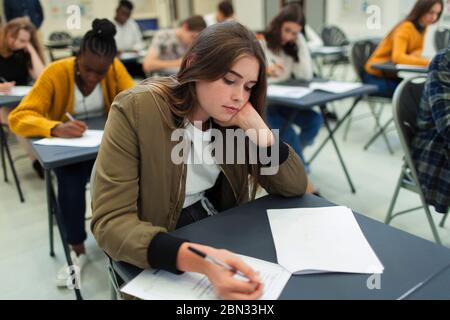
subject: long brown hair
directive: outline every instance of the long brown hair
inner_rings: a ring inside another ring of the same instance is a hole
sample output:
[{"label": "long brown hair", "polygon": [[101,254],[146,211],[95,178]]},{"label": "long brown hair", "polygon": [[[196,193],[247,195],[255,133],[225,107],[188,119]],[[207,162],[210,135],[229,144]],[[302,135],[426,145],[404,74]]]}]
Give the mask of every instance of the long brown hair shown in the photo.
[{"label": "long brown hair", "polygon": [[282,42],[281,35],[281,30],[284,23],[289,22],[298,23],[304,30],[305,23],[305,19],[302,9],[297,5],[288,5],[283,8],[277,16],[275,16],[267,28],[264,34],[265,39],[267,43],[268,48],[272,51],[277,54],[282,50],[289,56],[293,58],[295,62],[299,62],[298,53],[298,46],[294,43],[288,43],[283,46],[281,43]]},{"label": "long brown hair", "polygon": [[407,21],[414,23],[417,23],[421,17],[428,13],[436,3],[441,5],[441,11],[436,21],[438,21],[440,18],[444,10],[444,5],[443,0],[417,0],[413,8],[406,18],[396,25],[389,33],[390,36],[395,30],[396,30],[398,26]]},{"label": "long brown hair", "polygon": [[229,72],[236,61],[245,56],[254,56],[258,61],[260,66],[259,70],[258,81],[252,89],[249,100],[259,114],[263,116],[266,97],[267,83],[265,55],[254,33],[250,31],[242,25],[236,22],[227,22],[211,26],[201,32],[184,57],[177,76],[166,78],[149,79],[143,82],[167,100],[174,115],[183,119],[193,112],[198,103],[195,87],[197,81],[215,81],[223,77]]},{"label": "long brown hair", "polygon": [[11,20],[2,27],[0,31],[0,54],[5,57],[11,55],[13,51],[9,48],[8,41],[8,36],[10,35],[15,38],[18,36],[20,30],[24,30],[30,33],[30,42],[35,49],[40,58],[43,63],[45,62],[42,45],[38,39],[37,34],[37,30],[28,17],[19,17]]},{"label": "long brown hair", "polygon": [[[266,59],[262,48],[254,33],[242,25],[236,22],[225,22],[208,27],[200,33],[184,57],[178,74],[172,77],[149,79],[143,82],[151,91],[156,93],[168,102],[171,111],[178,120],[177,124],[181,126],[183,122],[195,109],[198,105],[198,99],[196,95],[196,81],[215,81],[223,77],[229,72],[236,61],[245,56],[255,57],[259,63],[259,71],[258,80],[252,89],[249,100],[259,114],[264,118],[265,105],[267,88]],[[254,199],[258,183],[259,167],[251,165],[251,173],[253,184],[252,196]]]}]

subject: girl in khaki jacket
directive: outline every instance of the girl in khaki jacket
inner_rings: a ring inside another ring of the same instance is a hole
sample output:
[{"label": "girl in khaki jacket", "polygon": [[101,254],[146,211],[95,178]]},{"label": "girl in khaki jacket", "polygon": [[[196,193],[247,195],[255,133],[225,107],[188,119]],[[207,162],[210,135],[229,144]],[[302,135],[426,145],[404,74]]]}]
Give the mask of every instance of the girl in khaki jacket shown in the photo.
[{"label": "girl in khaki jacket", "polygon": [[[291,148],[277,140],[264,121],[263,114],[267,87],[265,57],[260,45],[252,32],[236,22],[227,22],[209,27],[202,32],[184,57],[180,72],[174,77],[148,80],[142,84],[119,95],[112,104],[97,160],[93,194],[93,217],[91,228],[101,248],[115,260],[127,262],[142,268],[164,269],[174,273],[197,272],[207,276],[220,297],[227,299],[258,299],[263,291],[263,286],[256,272],[244,263],[233,253],[193,243],[172,236],[167,232],[254,199],[257,184],[266,189],[268,193],[291,197],[305,194],[307,180],[301,160]],[[227,263],[237,271],[243,272],[250,281],[242,282],[233,278],[233,273],[206,261],[189,251],[189,245]],[[212,133],[223,133],[228,129],[234,132],[245,132],[246,140],[234,147],[218,143],[213,153],[211,147],[221,140]],[[250,161],[252,148],[279,155],[278,162],[272,156],[269,163],[261,158],[254,162]],[[244,162],[238,162],[225,156],[242,147],[244,151]],[[207,161],[195,162],[189,160],[198,159],[199,150]],[[180,146],[187,147],[180,153]],[[253,190],[249,197],[249,185]],[[225,165],[219,158],[227,160]],[[277,169],[269,173],[269,168]]]}]

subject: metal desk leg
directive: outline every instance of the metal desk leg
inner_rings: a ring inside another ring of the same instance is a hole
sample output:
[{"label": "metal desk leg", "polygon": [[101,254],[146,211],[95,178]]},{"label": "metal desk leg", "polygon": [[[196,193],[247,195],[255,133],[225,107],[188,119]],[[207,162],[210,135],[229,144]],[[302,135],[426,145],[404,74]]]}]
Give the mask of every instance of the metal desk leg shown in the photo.
[{"label": "metal desk leg", "polygon": [[0,154],[1,158],[2,166],[4,177],[4,182],[8,182],[7,172],[6,167],[5,152],[4,143],[6,143],[6,141],[3,141],[7,138],[6,137],[3,130],[3,126],[4,125],[0,124]]},{"label": "metal desk leg", "polygon": [[335,128],[332,130],[327,119],[325,116],[326,106],[319,106],[324,119],[324,123],[326,128],[328,132],[328,136],[322,143],[318,149],[313,155],[311,159],[308,163],[310,164],[317,156],[321,151],[329,140],[331,140],[335,150],[345,174],[350,187],[352,193],[356,193],[356,190],[353,184],[337,144],[334,137],[334,134],[351,114],[356,106],[363,97],[357,97],[351,107],[344,116],[344,117],[337,122]]},{"label": "metal desk leg", "polygon": [[[50,249],[50,255],[54,257],[53,244],[53,214],[56,220],[61,239],[64,252],[68,266],[72,266],[73,264],[70,254],[69,246],[66,240],[65,233],[61,221],[61,214],[59,206],[52,183],[51,178],[51,172],[49,169],[45,169],[45,174],[47,197],[48,211],[49,215]],[[75,286],[74,290],[77,300],[83,300],[81,294],[80,289]]]},{"label": "metal desk leg", "polygon": [[[333,136],[346,120],[348,118],[349,118],[357,104],[362,100],[362,97],[357,97],[359,98],[356,98],[352,106],[351,107],[344,116],[344,117],[337,122],[336,125],[332,131]],[[329,134],[328,137],[324,140],[308,162],[308,164],[312,163],[328,142],[331,138]],[[324,116],[324,121],[326,121],[326,119]]]},{"label": "metal desk leg", "polygon": [[6,171],[6,167],[4,161],[4,156],[3,152],[6,152],[6,154],[13,176],[19,196],[21,203],[25,202],[20,184],[20,182],[17,175],[12,157],[9,148],[4,131],[2,126],[0,124],[0,133],[1,137],[0,137],[2,144],[2,163],[5,174],[5,180],[7,183]]}]

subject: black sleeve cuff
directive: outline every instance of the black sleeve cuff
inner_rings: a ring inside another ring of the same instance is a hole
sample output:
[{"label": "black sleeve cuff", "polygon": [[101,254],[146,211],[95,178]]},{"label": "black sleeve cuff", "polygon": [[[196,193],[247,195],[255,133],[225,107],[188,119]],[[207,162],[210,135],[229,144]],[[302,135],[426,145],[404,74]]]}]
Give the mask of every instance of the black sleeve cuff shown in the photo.
[{"label": "black sleeve cuff", "polygon": [[[289,148],[287,144],[277,139],[277,140],[274,145],[271,146],[266,148],[262,147],[258,147],[258,159],[258,163],[265,167],[269,167],[274,166],[281,165],[288,159],[289,155]],[[278,160],[279,164],[273,164],[272,162],[266,163],[262,163],[261,159],[259,157],[262,154],[267,155],[268,159],[272,159],[272,154],[273,150],[277,150],[278,148],[279,155]]]},{"label": "black sleeve cuff", "polygon": [[166,233],[158,233],[153,239],[150,243],[147,252],[147,257],[148,261],[152,268],[165,270],[175,274],[182,274],[183,272],[179,271],[176,267],[176,263],[178,251],[181,245],[185,242],[187,242],[187,240],[175,237]]}]

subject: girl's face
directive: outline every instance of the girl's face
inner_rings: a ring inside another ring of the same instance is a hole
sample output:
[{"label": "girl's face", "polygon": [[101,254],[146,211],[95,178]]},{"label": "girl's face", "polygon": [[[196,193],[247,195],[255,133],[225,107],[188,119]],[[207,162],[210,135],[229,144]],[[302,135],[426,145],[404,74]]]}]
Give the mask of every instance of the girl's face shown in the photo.
[{"label": "girl's face", "polygon": [[13,51],[24,49],[30,42],[31,38],[31,34],[27,31],[22,29],[18,31],[17,37],[15,37],[11,34],[8,34],[7,39],[9,48]]},{"label": "girl's face", "polygon": [[198,105],[190,121],[200,121],[205,122],[211,117],[221,122],[228,122],[233,116],[237,114],[244,105],[248,102],[251,95],[252,88],[257,84],[260,66],[257,59],[252,56],[244,56],[236,61],[235,63],[225,76],[215,81],[198,81],[196,84],[196,92]]},{"label": "girl's face", "polygon": [[83,83],[89,87],[95,87],[106,75],[110,67],[113,62],[113,58],[107,58],[99,56],[93,53],[89,50],[87,50],[82,54],[80,55],[77,62],[78,64],[78,70]]},{"label": "girl's face", "polygon": [[302,29],[300,25],[294,22],[285,22],[282,24],[281,31],[281,45],[283,46],[287,44],[288,43],[295,42],[298,36]]},{"label": "girl's face", "polygon": [[440,3],[436,3],[430,10],[430,11],[423,15],[420,19],[420,24],[425,27],[429,26],[437,22],[440,12],[441,14],[442,8],[442,7]]}]

